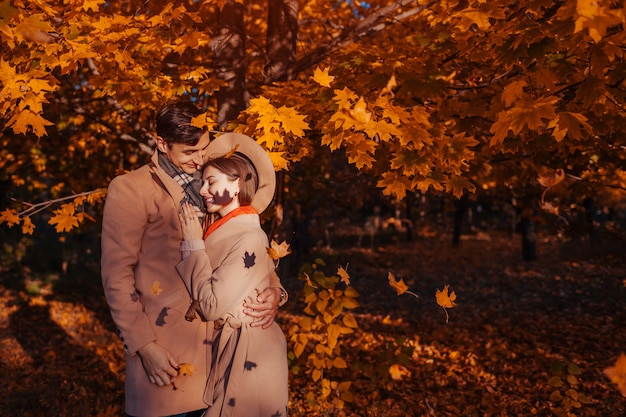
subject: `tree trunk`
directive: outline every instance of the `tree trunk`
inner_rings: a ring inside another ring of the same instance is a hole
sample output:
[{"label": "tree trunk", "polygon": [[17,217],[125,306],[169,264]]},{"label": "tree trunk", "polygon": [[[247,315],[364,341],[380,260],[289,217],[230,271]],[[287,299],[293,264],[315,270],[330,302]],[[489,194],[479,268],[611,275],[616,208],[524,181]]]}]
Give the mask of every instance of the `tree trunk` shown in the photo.
[{"label": "tree trunk", "polygon": [[533,261],[537,259],[536,244],[536,238],[534,226],[532,219],[528,216],[522,216],[521,221],[522,247],[522,252],[523,260],[529,262]]},{"label": "tree trunk", "polygon": [[215,30],[216,34],[211,41],[211,49],[213,54],[214,68],[217,77],[227,82],[227,86],[220,88],[216,93],[218,108],[217,121],[221,129],[225,128],[228,122],[235,119],[246,106],[246,99],[245,95],[246,87],[245,41],[244,14],[244,5],[233,0],[227,0],[217,17],[218,26]]},{"label": "tree trunk", "polygon": [[[264,68],[266,85],[273,82],[292,80],[295,73],[296,51],[296,43],[298,28],[298,0],[268,0],[268,25],[266,41],[266,47],[267,61]],[[284,209],[284,172],[277,173],[276,206],[276,211],[282,213]],[[281,229],[283,216],[277,217],[273,228],[276,233]]]},{"label": "tree trunk", "polygon": [[296,51],[296,42],[298,30],[298,23],[297,19],[298,9],[298,0],[268,0],[268,26],[266,42],[267,44],[267,61],[264,68],[265,76],[265,81],[268,85],[276,81],[283,81],[292,80],[295,73]]},{"label": "tree trunk", "polygon": [[466,211],[467,211],[467,195],[463,194],[455,203],[454,219],[453,230],[453,245],[456,246],[460,243],[460,238],[462,234],[463,225]]}]

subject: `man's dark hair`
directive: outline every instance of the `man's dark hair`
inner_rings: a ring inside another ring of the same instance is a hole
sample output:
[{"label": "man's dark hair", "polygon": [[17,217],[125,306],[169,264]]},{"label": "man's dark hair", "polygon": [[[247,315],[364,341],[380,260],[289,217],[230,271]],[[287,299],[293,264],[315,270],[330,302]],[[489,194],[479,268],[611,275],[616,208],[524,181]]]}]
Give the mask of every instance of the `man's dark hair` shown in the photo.
[{"label": "man's dark hair", "polygon": [[197,144],[200,138],[206,131],[206,127],[202,129],[191,125],[191,119],[203,113],[198,107],[189,101],[185,100],[178,100],[166,104],[160,108],[156,116],[156,133],[169,145],[177,143],[193,146]]}]

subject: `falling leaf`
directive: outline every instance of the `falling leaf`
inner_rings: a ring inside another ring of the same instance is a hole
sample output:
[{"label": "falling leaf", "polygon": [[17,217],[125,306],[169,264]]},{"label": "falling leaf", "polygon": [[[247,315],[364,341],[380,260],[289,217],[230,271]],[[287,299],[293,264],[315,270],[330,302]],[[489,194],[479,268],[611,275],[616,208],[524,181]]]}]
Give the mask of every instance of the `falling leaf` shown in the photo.
[{"label": "falling leaf", "polygon": [[350,284],[350,277],[348,273],[347,272],[347,264],[345,270],[344,268],[340,266],[337,271],[337,275],[341,278],[341,282],[345,283],[348,287]]},{"label": "falling leaf", "polygon": [[402,279],[396,280],[394,275],[390,272],[388,274],[389,285],[396,290],[397,294],[397,295],[401,295],[405,293],[408,289],[409,288],[404,282]]},{"label": "falling leaf", "polygon": [[179,375],[188,376],[192,376],[196,368],[193,364],[186,363],[182,363],[179,367],[178,372]]},{"label": "falling leaf", "polygon": [[289,248],[289,244],[284,241],[279,245],[275,240],[272,240],[270,248],[266,249],[271,259],[277,260],[286,256],[291,253]]},{"label": "falling leaf", "polygon": [[447,284],[441,291],[437,288],[436,294],[436,298],[437,302],[441,307],[446,308],[452,308],[456,306],[455,301],[456,299],[456,295],[454,291],[448,293],[449,287]]},{"label": "falling leaf", "polygon": [[448,293],[449,286],[447,284],[442,291],[437,288],[436,295],[436,299],[437,303],[441,306],[444,311],[446,315],[446,323],[448,323],[449,318],[447,308],[452,308],[456,306],[455,302],[456,298],[456,295],[454,291]]},{"label": "falling leaf", "polygon": [[538,181],[542,186],[547,187],[551,187],[561,182],[565,177],[565,171],[560,168],[553,171],[555,172],[544,175],[539,175]]},{"label": "falling leaf", "polygon": [[308,274],[305,273],[304,275],[306,280],[306,282],[308,286],[313,288],[317,288],[317,284],[316,286],[311,280]]},{"label": "falling leaf", "polygon": [[150,289],[153,295],[161,295],[159,294],[163,291],[161,287],[160,288],[160,283],[158,280],[154,280],[152,284]]},{"label": "falling leaf", "polygon": [[250,254],[246,251],[243,259],[245,268],[249,268],[248,269],[254,266],[255,264],[256,255],[254,253]]},{"label": "falling leaf", "polygon": [[606,376],[610,379],[610,381],[617,385],[622,395],[626,397],[626,354],[621,353],[615,364],[615,366],[606,368],[603,371]]},{"label": "falling leaf", "polygon": [[394,364],[389,367],[389,373],[392,379],[395,380],[399,381],[403,379],[405,377],[411,377],[411,373],[409,369],[404,366],[398,364]]}]

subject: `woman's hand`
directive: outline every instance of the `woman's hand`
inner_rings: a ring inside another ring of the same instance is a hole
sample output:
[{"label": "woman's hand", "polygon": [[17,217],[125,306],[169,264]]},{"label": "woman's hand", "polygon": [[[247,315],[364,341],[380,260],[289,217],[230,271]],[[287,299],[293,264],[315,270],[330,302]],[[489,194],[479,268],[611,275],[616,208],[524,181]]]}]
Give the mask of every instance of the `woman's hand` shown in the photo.
[{"label": "woman's hand", "polygon": [[179,218],[181,223],[181,227],[183,234],[183,240],[203,240],[203,229],[195,210],[193,206],[190,203],[186,202],[181,206],[181,211],[179,214]]}]

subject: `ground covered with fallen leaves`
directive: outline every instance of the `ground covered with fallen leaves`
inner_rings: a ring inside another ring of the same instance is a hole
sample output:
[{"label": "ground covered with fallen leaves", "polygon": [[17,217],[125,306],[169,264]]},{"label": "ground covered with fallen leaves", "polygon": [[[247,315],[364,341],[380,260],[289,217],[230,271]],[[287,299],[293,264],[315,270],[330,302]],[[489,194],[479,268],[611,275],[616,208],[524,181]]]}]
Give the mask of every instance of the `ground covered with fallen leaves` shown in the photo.
[{"label": "ground covered with fallen leaves", "polygon": [[[324,258],[330,267],[345,266],[362,305],[355,311],[359,326],[357,332],[342,338],[344,357],[351,367],[339,376],[351,378],[354,400],[343,411],[318,409],[304,400],[306,393],[320,389],[305,375],[293,375],[290,380],[291,416],[551,416],[626,416],[626,399],[604,373],[626,349],[626,243],[621,239],[608,236],[573,240],[544,236],[538,239],[538,261],[522,263],[519,237],[504,233],[481,234],[467,237],[454,247],[449,236],[418,236],[411,242],[381,243],[374,248],[337,248],[312,254]],[[10,281],[13,275],[4,270],[0,279],[0,416],[123,416],[123,353],[102,296],[97,275],[76,285],[29,289]],[[285,329],[302,315],[302,302],[297,297],[304,284],[293,276],[282,277],[292,297],[278,318]],[[446,285],[457,295],[456,306],[445,311],[436,303],[435,293]],[[403,280],[418,297],[405,293],[399,297],[388,282],[388,272]],[[390,378],[388,368],[399,363],[404,371],[401,381]]]}]

